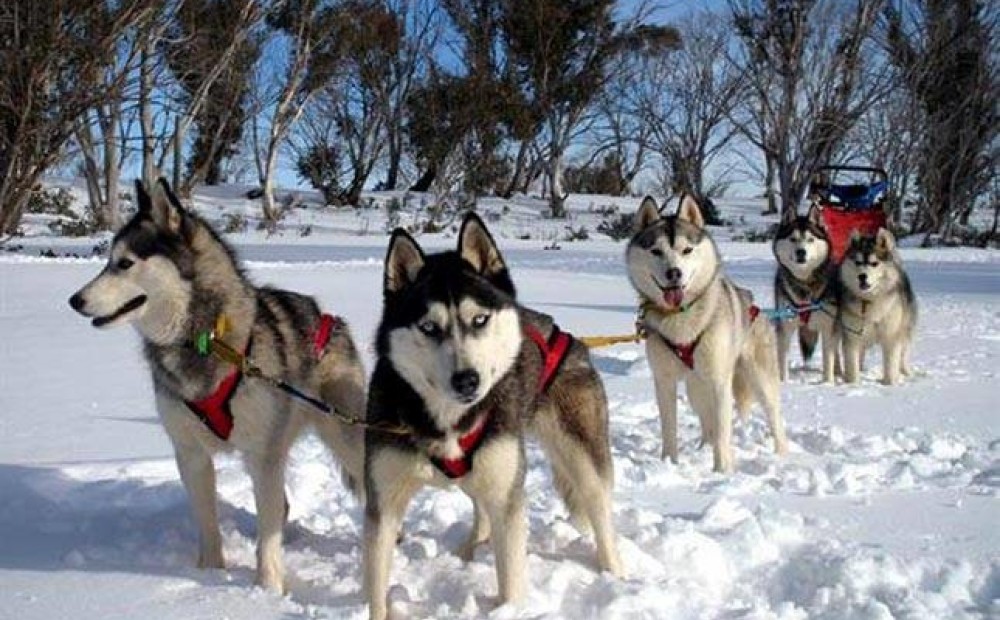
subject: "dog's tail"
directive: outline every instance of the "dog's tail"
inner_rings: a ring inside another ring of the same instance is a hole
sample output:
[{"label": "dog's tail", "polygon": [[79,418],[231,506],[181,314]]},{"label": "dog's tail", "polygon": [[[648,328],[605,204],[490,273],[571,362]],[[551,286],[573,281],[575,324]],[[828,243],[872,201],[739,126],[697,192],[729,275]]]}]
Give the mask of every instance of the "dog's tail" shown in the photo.
[{"label": "dog's tail", "polygon": [[813,356],[819,337],[818,331],[808,329],[804,327],[800,327],[798,331],[799,335],[799,343],[801,355],[804,362],[808,362]]}]

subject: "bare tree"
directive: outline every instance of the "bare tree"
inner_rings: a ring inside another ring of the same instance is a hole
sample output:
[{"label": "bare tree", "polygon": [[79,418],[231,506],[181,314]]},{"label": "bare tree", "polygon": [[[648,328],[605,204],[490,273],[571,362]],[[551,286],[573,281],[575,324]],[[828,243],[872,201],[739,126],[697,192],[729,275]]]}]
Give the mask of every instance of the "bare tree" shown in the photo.
[{"label": "bare tree", "polygon": [[921,189],[921,206],[913,229],[929,234],[936,232],[947,233],[956,219],[966,220],[977,200],[988,198],[1000,155],[996,145],[1000,122],[996,107],[1000,92],[1000,79],[996,65],[998,24],[1000,17],[996,5],[989,7],[973,0],[912,0],[887,9],[886,41],[893,63],[901,69],[904,83],[921,107],[922,121],[919,143],[921,161],[918,181]]},{"label": "bare tree", "polygon": [[606,85],[611,68],[622,51],[653,43],[666,47],[679,44],[677,32],[670,27],[642,25],[643,9],[623,23],[615,22],[616,1],[612,0],[508,0],[504,3],[503,34],[509,54],[517,69],[518,81],[532,105],[541,113],[546,145],[550,211],[554,217],[565,217],[565,194],[562,177],[567,150],[592,102]]},{"label": "bare tree", "polygon": [[777,175],[783,210],[796,210],[804,198],[815,167],[828,162],[851,127],[865,111],[885,93],[890,82],[881,64],[869,62],[876,56],[870,34],[885,0],[856,0],[850,4],[833,0],[729,0],[735,26],[743,46],[736,60],[749,79],[750,93],[742,113],[733,116],[742,134],[760,149],[769,166],[772,162]]},{"label": "bare tree", "polygon": [[[691,192],[706,204],[719,186],[707,187],[704,177],[705,170],[736,134],[736,129],[728,120],[745,92],[745,76],[727,61],[726,54],[732,43],[731,31],[721,16],[702,12],[679,23],[683,44],[682,49],[668,54],[657,54],[644,60],[641,73],[643,79],[632,93],[633,103],[649,128],[651,148],[660,156],[671,175],[671,193]],[[709,220],[717,221],[717,216],[709,212]]]},{"label": "bare tree", "polygon": [[284,34],[281,42],[286,46],[287,61],[274,78],[269,120],[265,139],[261,141],[264,154],[261,169],[263,219],[271,230],[276,226],[280,214],[274,199],[274,187],[279,151],[290,129],[299,118],[309,101],[326,86],[340,62],[340,43],[335,36],[339,28],[335,13],[340,7],[318,0],[288,0],[268,15],[269,26]]},{"label": "bare tree", "polygon": [[114,93],[126,77],[124,73],[107,73],[116,63],[120,34],[149,16],[151,3],[147,0],[135,0],[97,7],[66,0],[39,2],[31,0],[12,0],[0,4],[0,62],[4,68],[0,78],[0,235],[15,232],[29,198],[41,176],[62,154],[63,148],[75,133],[87,112]]}]

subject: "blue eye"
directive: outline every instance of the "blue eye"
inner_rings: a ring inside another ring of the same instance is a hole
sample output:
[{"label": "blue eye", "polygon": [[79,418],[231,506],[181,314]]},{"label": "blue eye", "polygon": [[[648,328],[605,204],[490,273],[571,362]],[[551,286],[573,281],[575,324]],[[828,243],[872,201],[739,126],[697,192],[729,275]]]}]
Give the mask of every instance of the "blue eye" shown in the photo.
[{"label": "blue eye", "polygon": [[480,329],[484,327],[489,321],[490,315],[486,313],[477,315],[472,319],[471,323],[472,327],[476,329]]},{"label": "blue eye", "polygon": [[424,320],[417,324],[418,329],[426,336],[435,338],[440,336],[442,332],[441,328],[435,323],[429,320]]}]

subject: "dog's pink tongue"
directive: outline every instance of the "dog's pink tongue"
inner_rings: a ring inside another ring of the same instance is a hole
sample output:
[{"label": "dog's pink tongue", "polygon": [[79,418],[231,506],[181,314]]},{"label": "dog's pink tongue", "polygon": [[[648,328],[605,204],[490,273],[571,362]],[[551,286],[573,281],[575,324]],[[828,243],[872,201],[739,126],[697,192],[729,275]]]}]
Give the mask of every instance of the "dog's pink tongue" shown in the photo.
[{"label": "dog's pink tongue", "polygon": [[664,290],[663,294],[664,302],[669,307],[679,307],[682,303],[684,294],[682,288],[672,288]]}]

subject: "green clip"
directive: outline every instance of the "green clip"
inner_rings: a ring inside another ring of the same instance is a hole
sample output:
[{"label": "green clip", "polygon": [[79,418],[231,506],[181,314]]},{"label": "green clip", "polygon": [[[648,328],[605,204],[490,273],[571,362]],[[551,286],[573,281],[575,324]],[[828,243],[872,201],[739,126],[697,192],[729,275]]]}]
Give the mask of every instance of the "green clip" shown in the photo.
[{"label": "green clip", "polygon": [[195,342],[196,349],[199,354],[206,357],[210,351],[210,345],[212,338],[211,334],[208,332],[200,332],[197,336]]}]

